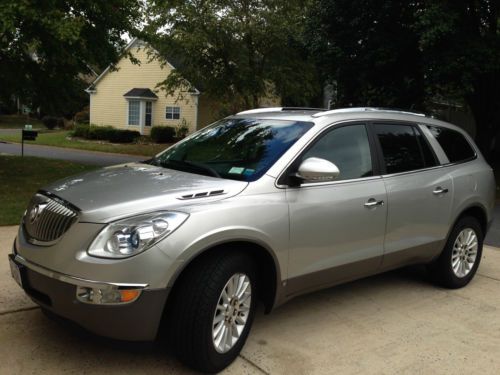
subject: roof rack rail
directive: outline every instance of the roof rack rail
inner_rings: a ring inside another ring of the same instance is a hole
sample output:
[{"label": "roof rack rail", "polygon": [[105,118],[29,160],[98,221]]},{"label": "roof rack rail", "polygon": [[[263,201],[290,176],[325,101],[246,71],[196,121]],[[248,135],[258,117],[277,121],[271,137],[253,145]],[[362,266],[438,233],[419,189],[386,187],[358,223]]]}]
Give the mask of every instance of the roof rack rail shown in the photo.
[{"label": "roof rack rail", "polygon": [[328,111],[328,109],[324,108],[306,107],[283,107],[282,110],[285,111],[314,111],[319,112],[324,111]]},{"label": "roof rack rail", "polygon": [[247,114],[251,114],[266,113],[271,112],[292,111],[313,111],[315,112],[328,111],[327,109],[323,108],[300,107],[269,107],[267,108],[259,108],[248,110],[247,110],[237,113],[237,115]]},{"label": "roof rack rail", "polygon": [[254,114],[272,112],[277,112],[282,111],[283,107],[270,107],[266,108],[259,108],[248,110],[242,111],[237,113],[237,115],[248,114]]},{"label": "roof rack rail", "polygon": [[312,116],[315,117],[320,117],[329,115],[334,114],[344,113],[357,112],[386,112],[403,114],[420,116],[425,117],[427,116],[422,113],[413,112],[395,109],[388,108],[374,107],[350,107],[348,108],[343,108],[335,109],[317,113]]}]

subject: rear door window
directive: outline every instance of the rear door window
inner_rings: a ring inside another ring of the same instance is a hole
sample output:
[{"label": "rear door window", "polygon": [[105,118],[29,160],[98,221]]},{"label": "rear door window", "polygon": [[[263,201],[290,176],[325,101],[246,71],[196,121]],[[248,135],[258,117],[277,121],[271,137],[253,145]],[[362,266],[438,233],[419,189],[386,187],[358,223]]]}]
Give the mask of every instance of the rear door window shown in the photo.
[{"label": "rear door window", "polygon": [[428,126],[428,128],[436,139],[442,148],[451,163],[463,162],[475,158],[476,154],[472,147],[463,135],[456,131],[438,126]]},{"label": "rear door window", "polygon": [[431,167],[437,165],[435,156],[427,142],[422,135],[413,125],[399,124],[386,124],[376,123],[374,126],[375,133],[380,145],[383,156],[386,171],[384,172],[387,174],[399,173]]}]

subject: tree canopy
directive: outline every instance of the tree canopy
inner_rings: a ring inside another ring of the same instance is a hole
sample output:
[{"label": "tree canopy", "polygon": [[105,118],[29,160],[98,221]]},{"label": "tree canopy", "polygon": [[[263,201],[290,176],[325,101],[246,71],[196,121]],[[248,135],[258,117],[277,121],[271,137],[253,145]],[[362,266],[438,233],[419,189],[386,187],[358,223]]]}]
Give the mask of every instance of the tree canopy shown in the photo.
[{"label": "tree canopy", "polygon": [[494,148],[500,153],[500,3],[496,0],[441,0],[439,1],[423,1],[416,26],[416,31],[420,38],[420,47],[423,52],[423,64],[425,68],[425,83],[429,95],[451,98],[457,97],[469,106],[476,120],[477,132],[477,141],[484,154],[491,159]]},{"label": "tree canopy", "polygon": [[124,33],[133,33],[141,17],[141,4],[139,0],[3,0],[0,9],[0,101],[7,104],[14,97],[18,97],[33,109],[40,107],[44,113],[63,115],[78,110],[88,99],[83,91],[85,84],[82,80],[83,76],[92,72],[92,68],[98,70],[118,60],[120,48],[126,43],[122,38]]},{"label": "tree canopy", "polygon": [[151,0],[148,11],[151,16],[144,36],[160,53],[162,57],[173,62],[177,69],[163,83],[163,87],[168,93],[180,87],[188,88],[191,83],[203,90],[204,94],[231,105],[233,110],[258,106],[259,98],[269,93],[280,95],[287,104],[307,104],[320,90],[314,67],[307,58],[303,40],[303,26],[305,22],[304,7],[308,1],[300,0],[292,0],[284,2],[279,0],[180,0],[176,1],[160,0]]},{"label": "tree canopy", "polygon": [[317,0],[311,8],[307,21],[306,38],[310,49],[325,81],[335,82],[337,95],[334,99],[334,106],[373,106],[421,109],[424,98],[423,79],[421,61],[421,52],[418,47],[419,40],[413,29],[416,17],[416,5],[404,0],[389,0],[381,2],[362,0]]},{"label": "tree canopy", "polygon": [[463,103],[471,109],[476,122],[478,144],[485,155],[491,159],[494,147],[500,150],[500,5],[498,0],[416,0],[412,1],[392,0],[377,2],[366,0],[316,0],[308,13],[306,39],[324,80],[337,83],[337,106],[354,105],[386,106],[408,109],[425,109],[425,103],[438,98]]}]

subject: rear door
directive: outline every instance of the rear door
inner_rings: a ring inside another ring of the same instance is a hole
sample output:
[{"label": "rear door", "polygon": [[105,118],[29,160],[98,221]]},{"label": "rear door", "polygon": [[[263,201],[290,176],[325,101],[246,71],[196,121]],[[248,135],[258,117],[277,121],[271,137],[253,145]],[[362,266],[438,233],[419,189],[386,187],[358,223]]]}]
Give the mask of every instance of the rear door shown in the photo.
[{"label": "rear door", "polygon": [[389,269],[412,263],[428,261],[438,254],[442,248],[449,228],[453,194],[453,186],[451,177],[445,170],[439,166],[439,162],[421,128],[415,124],[400,122],[381,122],[372,124],[374,133],[378,143],[383,179],[387,192],[388,207],[386,231],[384,245],[383,269]]}]

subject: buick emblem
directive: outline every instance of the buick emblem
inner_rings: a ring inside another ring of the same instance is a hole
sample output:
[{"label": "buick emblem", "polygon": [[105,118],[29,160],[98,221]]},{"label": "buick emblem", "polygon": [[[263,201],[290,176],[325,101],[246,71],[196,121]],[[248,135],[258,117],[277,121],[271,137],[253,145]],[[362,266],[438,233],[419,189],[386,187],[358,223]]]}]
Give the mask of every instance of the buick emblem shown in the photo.
[{"label": "buick emblem", "polygon": [[43,210],[47,205],[47,203],[39,203],[41,204],[37,204],[32,207],[29,213],[29,220],[32,225],[38,218],[39,218],[43,211]]}]

